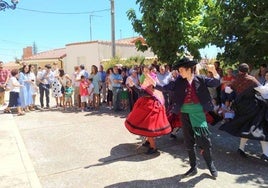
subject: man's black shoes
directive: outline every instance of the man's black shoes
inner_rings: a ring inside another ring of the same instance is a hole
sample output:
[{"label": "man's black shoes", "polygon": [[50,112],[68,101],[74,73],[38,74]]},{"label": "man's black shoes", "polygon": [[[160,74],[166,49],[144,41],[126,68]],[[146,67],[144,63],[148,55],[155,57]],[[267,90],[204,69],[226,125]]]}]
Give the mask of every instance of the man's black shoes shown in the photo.
[{"label": "man's black shoes", "polygon": [[182,175],[185,177],[193,176],[197,174],[197,168],[196,167],[192,167],[184,174]]},{"label": "man's black shoes", "polygon": [[210,172],[212,177],[214,178],[218,177],[218,173],[216,168],[213,162],[212,163],[209,168]]}]

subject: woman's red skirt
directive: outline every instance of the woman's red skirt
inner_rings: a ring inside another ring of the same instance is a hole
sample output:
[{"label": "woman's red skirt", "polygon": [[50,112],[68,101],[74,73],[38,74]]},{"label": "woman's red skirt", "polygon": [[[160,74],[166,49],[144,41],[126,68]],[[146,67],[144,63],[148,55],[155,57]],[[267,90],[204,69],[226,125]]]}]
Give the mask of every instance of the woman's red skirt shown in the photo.
[{"label": "woman's red skirt", "polygon": [[132,133],[138,135],[149,137],[154,137],[163,135],[167,134],[171,132],[171,127],[167,118],[165,108],[158,100],[152,97],[141,97],[136,101],[134,106],[132,110],[126,119],[125,124],[126,128]]},{"label": "woman's red skirt", "polygon": [[170,124],[173,130],[175,128],[180,128],[182,127],[182,123],[180,119],[180,117],[181,113],[177,114],[171,112],[173,111],[171,109],[173,108],[169,108],[167,111],[167,117]]}]

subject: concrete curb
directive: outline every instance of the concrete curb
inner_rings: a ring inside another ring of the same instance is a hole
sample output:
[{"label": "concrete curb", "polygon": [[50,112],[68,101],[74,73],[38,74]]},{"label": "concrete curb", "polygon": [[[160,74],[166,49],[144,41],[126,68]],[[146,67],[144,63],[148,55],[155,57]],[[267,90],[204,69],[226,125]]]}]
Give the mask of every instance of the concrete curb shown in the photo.
[{"label": "concrete curb", "polygon": [[2,128],[6,129],[11,135],[15,140],[17,147],[16,151],[20,152],[16,155],[19,155],[20,161],[13,161],[18,164],[22,164],[24,168],[24,173],[27,177],[29,183],[31,187],[36,188],[40,188],[42,187],[40,183],[39,179],[36,173],[32,162],[27,151],[24,143],[17,126],[13,118],[14,118],[13,115],[6,114],[2,116],[1,119],[4,119],[4,123],[5,122]]}]

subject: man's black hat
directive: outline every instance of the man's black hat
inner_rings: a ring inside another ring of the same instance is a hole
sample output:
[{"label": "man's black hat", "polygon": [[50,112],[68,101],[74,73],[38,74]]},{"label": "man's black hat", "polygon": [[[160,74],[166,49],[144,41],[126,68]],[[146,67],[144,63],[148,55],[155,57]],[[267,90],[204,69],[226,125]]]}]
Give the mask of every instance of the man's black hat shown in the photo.
[{"label": "man's black hat", "polygon": [[174,62],[174,68],[177,69],[181,67],[189,68],[194,66],[198,63],[196,61],[192,60],[188,59],[190,58],[184,57],[181,59],[179,59]]}]

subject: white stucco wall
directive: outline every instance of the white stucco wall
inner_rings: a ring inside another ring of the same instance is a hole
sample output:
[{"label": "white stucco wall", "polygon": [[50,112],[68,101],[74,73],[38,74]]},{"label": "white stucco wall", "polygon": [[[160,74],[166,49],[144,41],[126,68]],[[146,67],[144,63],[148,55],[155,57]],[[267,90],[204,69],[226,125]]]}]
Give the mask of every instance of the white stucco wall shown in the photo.
[{"label": "white stucco wall", "polygon": [[[154,54],[150,51],[149,50],[145,52],[137,51],[135,45],[128,45],[120,44],[116,44],[116,56],[123,58],[126,58],[124,59],[134,56],[139,56],[150,57],[154,57]],[[111,52],[111,44],[99,43],[99,59],[101,60],[106,59],[110,59],[112,55]]]},{"label": "white stucco wall", "polygon": [[[66,72],[70,74],[73,73],[74,67],[74,66],[82,64],[84,64],[87,70],[90,71],[90,67],[95,64],[98,68],[99,66],[101,61],[104,60],[110,59],[112,55],[112,51],[111,53],[112,48],[111,43],[107,42],[92,41],[92,42],[77,43],[71,44],[67,44],[66,47],[66,62],[64,63]],[[126,59],[130,57],[135,56],[154,57],[154,54],[150,51],[149,50],[143,53],[144,52],[137,51],[135,45],[116,44],[116,56],[118,56]]]},{"label": "white stucco wall", "polygon": [[74,69],[74,66],[81,65],[82,63],[89,72],[90,70],[91,65],[95,64],[96,66],[98,63],[98,43],[78,43],[76,44],[66,45],[66,52],[67,56],[65,66],[66,64],[66,70],[69,74],[73,73]]}]

